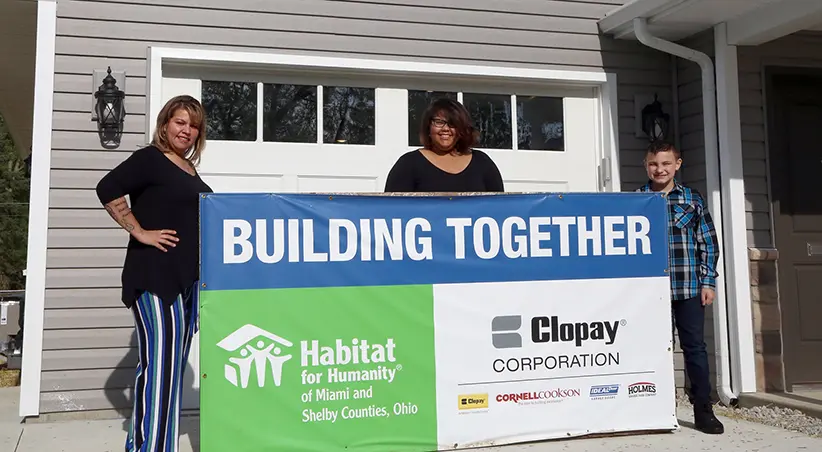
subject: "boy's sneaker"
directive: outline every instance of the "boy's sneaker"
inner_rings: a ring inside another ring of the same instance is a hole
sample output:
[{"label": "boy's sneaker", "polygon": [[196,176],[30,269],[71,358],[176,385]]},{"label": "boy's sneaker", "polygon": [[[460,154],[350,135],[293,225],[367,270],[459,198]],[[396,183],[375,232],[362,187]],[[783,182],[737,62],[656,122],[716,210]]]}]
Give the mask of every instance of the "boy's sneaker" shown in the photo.
[{"label": "boy's sneaker", "polygon": [[724,426],[714,415],[711,403],[701,404],[694,405],[694,416],[696,429],[707,434],[720,434],[724,433]]}]

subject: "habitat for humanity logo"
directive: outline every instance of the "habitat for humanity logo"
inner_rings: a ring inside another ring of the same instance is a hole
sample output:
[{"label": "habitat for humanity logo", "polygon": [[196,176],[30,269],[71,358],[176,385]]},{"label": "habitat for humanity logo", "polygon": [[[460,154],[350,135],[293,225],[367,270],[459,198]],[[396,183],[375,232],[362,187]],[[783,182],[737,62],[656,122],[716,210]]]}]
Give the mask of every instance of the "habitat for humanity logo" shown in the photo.
[{"label": "habitat for humanity logo", "polygon": [[285,362],[291,359],[292,355],[280,355],[283,351],[280,347],[292,347],[293,345],[290,341],[250,324],[246,324],[216,344],[221,348],[236,355],[229,358],[230,364],[225,364],[224,376],[232,385],[247,389],[251,373],[252,367],[256,370],[257,385],[261,388],[265,386],[267,370],[270,369],[271,376],[275,386],[280,386],[283,366]]}]

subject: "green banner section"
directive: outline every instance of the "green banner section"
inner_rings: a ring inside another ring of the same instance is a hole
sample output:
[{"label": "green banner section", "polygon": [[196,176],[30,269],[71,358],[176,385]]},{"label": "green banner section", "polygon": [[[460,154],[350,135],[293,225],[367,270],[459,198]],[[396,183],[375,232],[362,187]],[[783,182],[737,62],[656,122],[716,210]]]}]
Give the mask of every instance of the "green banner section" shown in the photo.
[{"label": "green banner section", "polygon": [[436,450],[437,444],[436,395],[432,285],[414,286],[364,287],[219,291],[202,291],[201,296],[201,452],[284,451],[403,451]]}]

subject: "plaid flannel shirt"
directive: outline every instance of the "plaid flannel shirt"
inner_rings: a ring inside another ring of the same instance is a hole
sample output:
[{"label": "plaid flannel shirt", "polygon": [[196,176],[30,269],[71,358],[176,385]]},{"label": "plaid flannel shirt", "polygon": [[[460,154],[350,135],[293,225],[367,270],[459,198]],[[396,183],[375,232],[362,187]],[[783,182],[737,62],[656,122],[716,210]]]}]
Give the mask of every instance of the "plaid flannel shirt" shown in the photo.
[{"label": "plaid flannel shirt", "polygon": [[[667,194],[669,229],[669,272],[671,284],[671,296],[673,300],[682,300],[700,296],[702,286],[716,288],[717,266],[719,251],[717,236],[711,216],[700,193],[696,190],[682,185],[675,180],[673,189]],[[636,191],[646,192],[651,191],[650,182]]]}]

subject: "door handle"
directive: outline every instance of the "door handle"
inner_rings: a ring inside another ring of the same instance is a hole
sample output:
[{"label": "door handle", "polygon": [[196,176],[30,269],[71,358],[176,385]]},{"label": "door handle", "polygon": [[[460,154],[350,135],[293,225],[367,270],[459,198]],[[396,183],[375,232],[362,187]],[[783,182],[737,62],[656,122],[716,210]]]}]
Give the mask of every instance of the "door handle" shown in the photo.
[{"label": "door handle", "polygon": [[807,243],[807,252],[810,257],[822,255],[822,244],[815,244]]}]

